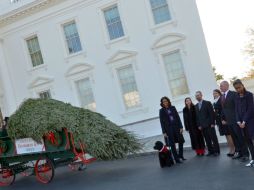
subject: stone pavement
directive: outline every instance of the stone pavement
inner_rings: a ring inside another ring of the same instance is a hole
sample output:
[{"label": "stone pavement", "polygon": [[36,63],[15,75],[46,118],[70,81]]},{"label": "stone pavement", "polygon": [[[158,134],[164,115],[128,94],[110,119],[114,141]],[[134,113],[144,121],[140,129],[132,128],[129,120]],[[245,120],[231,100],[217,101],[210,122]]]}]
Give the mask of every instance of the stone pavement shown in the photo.
[{"label": "stone pavement", "polygon": [[[156,141],[160,141],[164,142],[163,135],[157,135],[159,136],[154,136],[147,138],[141,139],[139,140],[142,145],[143,143],[143,151],[142,149],[141,153],[149,153],[154,152],[153,148],[154,144]],[[191,144],[189,134],[187,131],[184,131],[183,136],[184,134],[185,141],[184,145],[185,149],[189,149],[191,148]],[[220,144],[224,144],[226,143],[226,139],[225,136],[220,136],[218,130],[217,132],[217,136]]]}]

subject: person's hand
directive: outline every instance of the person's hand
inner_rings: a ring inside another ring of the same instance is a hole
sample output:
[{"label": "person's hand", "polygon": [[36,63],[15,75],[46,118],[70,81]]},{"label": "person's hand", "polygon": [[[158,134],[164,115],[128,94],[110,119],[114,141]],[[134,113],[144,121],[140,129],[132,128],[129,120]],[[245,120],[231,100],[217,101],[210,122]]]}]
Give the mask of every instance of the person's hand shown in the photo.
[{"label": "person's hand", "polygon": [[183,133],[183,129],[181,127],[180,131],[181,135]]},{"label": "person's hand", "polygon": [[202,127],[198,127],[199,130],[202,130]]},{"label": "person's hand", "polygon": [[163,133],[164,137],[168,137],[166,133]]},{"label": "person's hand", "polygon": [[225,125],[228,123],[224,120],[222,120],[222,124]]},{"label": "person's hand", "polygon": [[211,127],[212,128],[214,128],[216,126],[212,124]]}]

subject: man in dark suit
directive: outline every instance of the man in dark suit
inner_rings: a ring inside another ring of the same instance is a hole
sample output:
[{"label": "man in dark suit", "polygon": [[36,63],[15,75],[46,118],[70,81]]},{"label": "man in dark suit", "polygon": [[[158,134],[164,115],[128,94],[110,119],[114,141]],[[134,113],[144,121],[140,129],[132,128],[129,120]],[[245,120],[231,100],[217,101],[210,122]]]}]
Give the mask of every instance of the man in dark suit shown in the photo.
[{"label": "man in dark suit", "polygon": [[231,158],[236,159],[237,159],[241,158],[244,162],[249,157],[249,153],[247,148],[244,142],[243,136],[242,136],[240,128],[238,127],[236,119],[235,104],[237,93],[229,90],[229,83],[226,81],[222,81],[220,84],[220,88],[222,92],[221,102],[222,104],[222,124],[224,125],[228,125],[230,130],[231,136],[233,140],[235,147],[235,155]]},{"label": "man in dark suit", "polygon": [[197,91],[195,96],[198,102],[195,107],[196,107],[197,118],[197,122],[199,130],[201,130],[204,136],[208,150],[208,152],[207,156],[211,156],[212,155],[216,156],[219,155],[220,151],[218,140],[215,129],[215,116],[211,102],[204,100],[203,101],[203,97],[202,92],[198,91]]}]

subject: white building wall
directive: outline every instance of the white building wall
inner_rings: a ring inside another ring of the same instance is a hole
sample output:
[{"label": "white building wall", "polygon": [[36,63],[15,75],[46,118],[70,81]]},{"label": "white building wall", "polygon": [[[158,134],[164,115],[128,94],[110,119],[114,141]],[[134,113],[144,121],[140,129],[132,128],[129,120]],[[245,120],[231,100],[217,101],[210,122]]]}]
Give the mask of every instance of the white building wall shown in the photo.
[{"label": "white building wall", "polygon": [[[4,55],[1,59],[6,63],[3,67],[8,70],[13,95],[9,97],[10,89],[4,94],[8,105],[6,109],[6,114],[11,114],[23,100],[29,97],[37,97],[37,92],[50,88],[53,98],[78,106],[80,105],[73,80],[87,76],[91,77],[93,90],[97,107],[96,111],[103,114],[113,121],[129,130],[135,131],[139,135],[143,137],[160,134],[161,130],[158,120],[159,101],[162,96],[169,96],[180,112],[183,106],[183,100],[187,95],[192,97],[197,89],[203,91],[206,99],[211,99],[213,90],[216,85],[196,5],[194,0],[168,0],[169,5],[173,20],[158,26],[154,26],[148,0],[95,0],[91,1],[71,0],[66,0],[61,3],[33,14],[32,15],[0,28],[0,36],[3,40],[2,44]],[[190,92],[191,93],[172,99],[167,81],[161,54],[173,51],[179,49],[180,51]],[[141,106],[132,110],[126,110],[123,103],[115,68],[128,63],[133,64],[137,84],[141,99]],[[113,3],[118,3],[125,34],[124,38],[111,42],[107,38],[107,32],[101,8],[102,9]],[[83,51],[73,56],[67,56],[61,25],[75,18],[83,48]],[[38,35],[40,46],[45,64],[35,69],[31,67],[30,59],[24,39],[34,34]],[[87,71],[78,73],[79,69]],[[0,70],[2,76],[4,71]]]}]

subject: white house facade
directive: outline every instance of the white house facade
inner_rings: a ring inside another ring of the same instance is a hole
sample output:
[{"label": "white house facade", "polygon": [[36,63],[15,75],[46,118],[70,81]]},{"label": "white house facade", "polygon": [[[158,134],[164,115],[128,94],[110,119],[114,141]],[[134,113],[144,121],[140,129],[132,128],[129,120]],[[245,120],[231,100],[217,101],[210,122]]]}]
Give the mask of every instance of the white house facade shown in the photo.
[{"label": "white house facade", "polygon": [[194,95],[196,90],[201,90],[207,99],[211,99],[212,91],[216,85],[195,0],[1,0],[0,5],[0,105],[3,116],[10,116],[24,100],[30,97],[52,98],[66,102],[101,113],[120,126],[136,133],[141,138],[160,134],[161,130],[158,118],[159,103],[161,96],[168,96],[180,112],[184,105],[184,98]]}]

